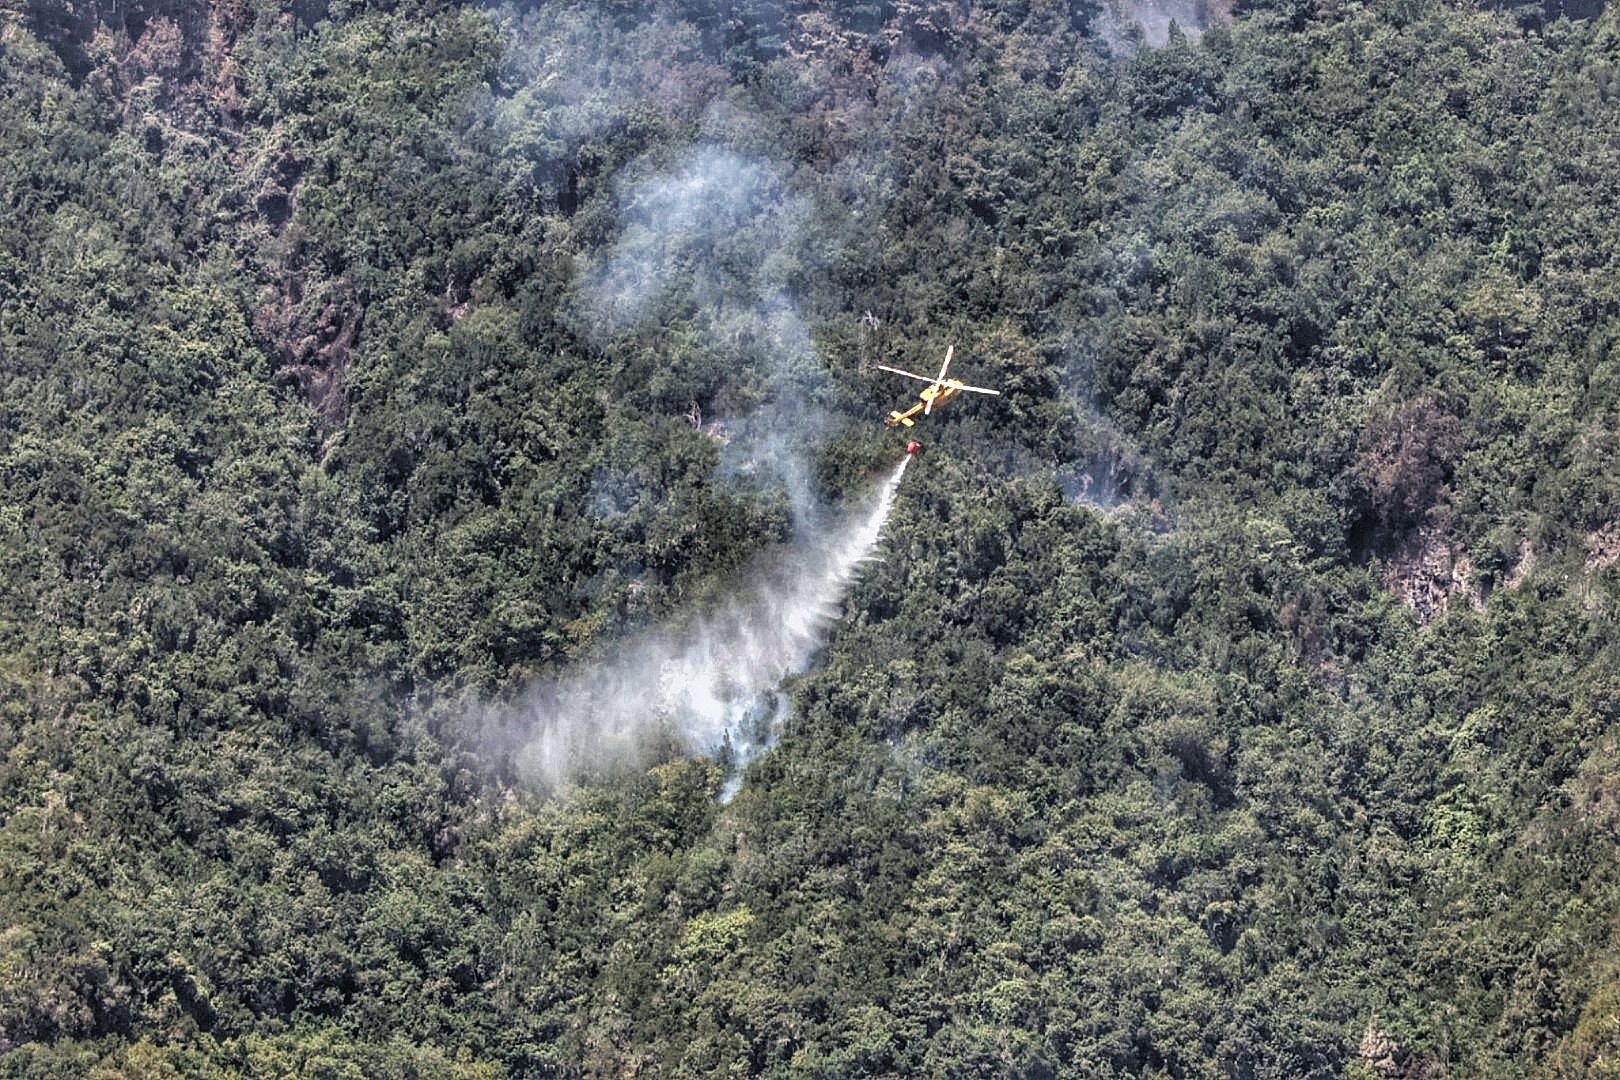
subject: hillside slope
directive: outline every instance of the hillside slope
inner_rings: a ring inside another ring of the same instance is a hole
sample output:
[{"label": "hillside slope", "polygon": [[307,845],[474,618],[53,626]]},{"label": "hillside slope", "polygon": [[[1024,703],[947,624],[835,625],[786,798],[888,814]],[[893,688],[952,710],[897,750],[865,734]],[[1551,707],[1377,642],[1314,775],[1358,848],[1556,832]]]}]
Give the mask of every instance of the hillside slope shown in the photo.
[{"label": "hillside slope", "polygon": [[[0,964],[0,1076],[893,1076],[1568,1077],[1606,1075],[1620,1054],[1620,569],[1620,20],[1608,13],[1403,2],[1244,3],[1185,30],[1091,3],[512,3],[37,0],[0,6]],[[523,762],[536,688],[723,604],[755,567],[861,500],[901,451],[877,420],[911,391],[877,364],[924,370],[953,342],[960,376],[1004,390],[930,416],[885,535],[811,669],[788,683],[776,739],[728,800],[727,760],[667,739],[557,791]]]}]

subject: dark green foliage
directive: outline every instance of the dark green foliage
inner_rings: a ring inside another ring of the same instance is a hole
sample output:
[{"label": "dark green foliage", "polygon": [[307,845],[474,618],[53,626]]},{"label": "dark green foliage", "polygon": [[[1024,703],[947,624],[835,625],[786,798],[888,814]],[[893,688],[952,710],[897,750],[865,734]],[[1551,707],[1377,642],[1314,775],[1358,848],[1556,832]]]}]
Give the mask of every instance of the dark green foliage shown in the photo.
[{"label": "dark green foliage", "polygon": [[[1537,5],[1251,3],[1202,36],[1148,50],[1089,3],[180,3],[0,3],[0,1076],[1596,1076],[1620,1054],[1617,569],[1620,552],[1620,21]],[[720,604],[760,552],[794,538],[807,504],[852,504],[899,454],[875,420],[907,390],[872,365],[926,368],[951,341],[963,377],[1005,390],[931,416],[886,533],[813,669],[792,681],[783,730],[727,803],[723,765],[671,742],[558,798],[525,787],[509,731],[530,689],[648,629]],[[671,225],[657,217],[710,168],[729,197]]]}]

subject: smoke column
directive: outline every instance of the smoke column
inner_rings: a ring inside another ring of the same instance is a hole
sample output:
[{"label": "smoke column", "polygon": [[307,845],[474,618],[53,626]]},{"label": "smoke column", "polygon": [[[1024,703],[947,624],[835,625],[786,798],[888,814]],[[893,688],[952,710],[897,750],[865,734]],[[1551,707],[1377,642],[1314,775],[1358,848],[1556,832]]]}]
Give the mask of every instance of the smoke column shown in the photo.
[{"label": "smoke column", "polygon": [[794,544],[742,594],[679,632],[655,634],[620,646],[608,660],[539,689],[526,709],[525,740],[517,758],[526,777],[549,788],[559,786],[570,777],[637,761],[651,734],[668,732],[694,753],[728,751],[737,770],[770,743],[787,706],[776,690],[785,679],[808,670],[860,569],[874,555],[910,457],[906,457],[878,489],[866,507],[843,522]]}]

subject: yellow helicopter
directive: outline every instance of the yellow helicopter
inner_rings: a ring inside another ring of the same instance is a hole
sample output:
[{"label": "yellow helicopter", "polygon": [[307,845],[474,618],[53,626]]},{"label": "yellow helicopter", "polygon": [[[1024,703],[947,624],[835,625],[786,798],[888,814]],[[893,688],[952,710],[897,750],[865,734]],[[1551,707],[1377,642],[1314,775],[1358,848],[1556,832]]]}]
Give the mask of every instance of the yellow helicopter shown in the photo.
[{"label": "yellow helicopter", "polygon": [[934,407],[942,405],[961,392],[966,391],[999,396],[1001,391],[968,385],[958,380],[945,378],[954,353],[954,344],[948,347],[946,357],[938,375],[933,380],[902,369],[881,365],[875,365],[881,369],[930,384],[919,392],[920,401],[904,412],[892,411],[884,422],[889,426],[913,427],[917,414],[929,415]]}]

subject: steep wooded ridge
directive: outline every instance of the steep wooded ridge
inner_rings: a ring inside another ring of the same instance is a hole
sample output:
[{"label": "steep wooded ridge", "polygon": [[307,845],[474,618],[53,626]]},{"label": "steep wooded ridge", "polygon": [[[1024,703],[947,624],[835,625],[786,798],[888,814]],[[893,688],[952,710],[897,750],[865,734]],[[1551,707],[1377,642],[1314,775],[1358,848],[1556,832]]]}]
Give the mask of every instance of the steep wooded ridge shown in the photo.
[{"label": "steep wooded ridge", "polygon": [[[1188,7],[1211,27],[1132,29],[1132,12],[1083,0],[453,4],[421,0],[0,0],[0,1077],[722,1076],[1588,1077],[1620,1067],[1620,20],[1589,6],[1279,0]],[[673,746],[555,793],[529,783],[514,754],[527,694],[649,629],[714,608],[758,554],[793,540],[805,515],[846,510],[900,455],[878,419],[910,392],[874,365],[926,368],[954,341],[963,376],[1006,392],[932,417],[889,524],[886,560],[866,568],[819,662],[787,687],[779,739],[726,802],[724,762]]]}]

